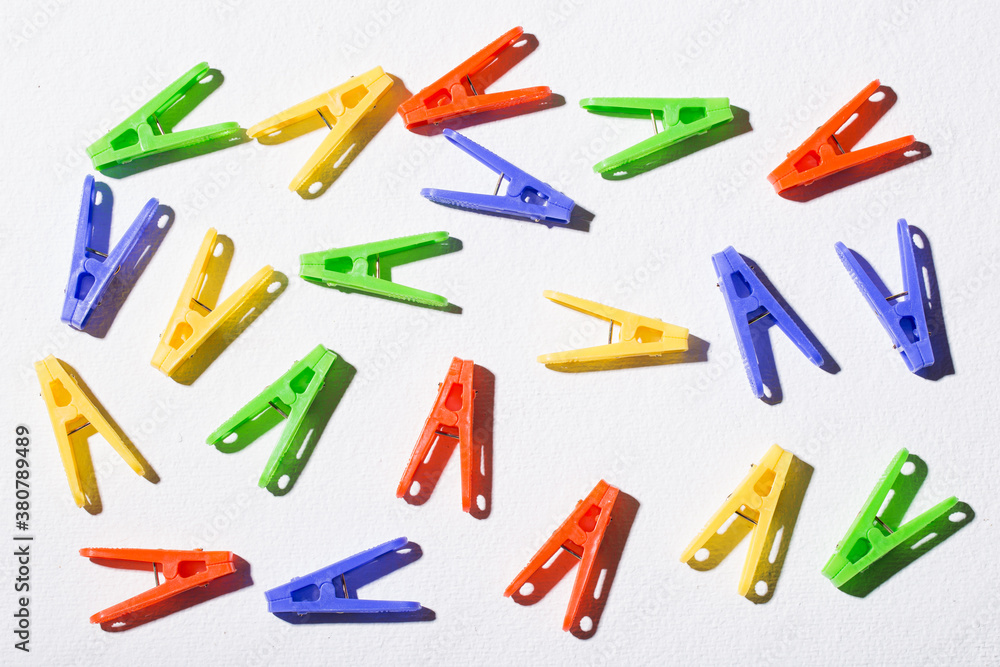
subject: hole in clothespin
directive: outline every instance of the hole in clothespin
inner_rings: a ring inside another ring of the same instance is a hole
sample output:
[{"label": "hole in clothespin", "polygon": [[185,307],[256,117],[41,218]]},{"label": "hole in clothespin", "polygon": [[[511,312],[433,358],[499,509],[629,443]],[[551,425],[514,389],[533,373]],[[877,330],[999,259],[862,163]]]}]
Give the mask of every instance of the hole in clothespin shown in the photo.
[{"label": "hole in clothespin", "polygon": [[766,595],[768,591],[768,585],[765,581],[761,580],[755,583],[754,590],[758,596],[762,597]]},{"label": "hole in clothespin", "polygon": [[868,101],[874,103],[881,102],[885,98],[886,94],[882,91],[878,91],[868,98]]},{"label": "hole in clothespin", "polygon": [[590,616],[585,616],[580,619],[580,629],[584,632],[590,632],[593,628],[593,621]]},{"label": "hole in clothespin", "polygon": [[221,257],[224,251],[224,246],[222,243],[218,243],[213,250],[212,256],[217,257]]},{"label": "hole in clothespin", "polygon": [[238,437],[238,432],[232,432],[223,439],[223,443],[230,444],[236,441]]},{"label": "hole in clothespin", "polygon": [[315,194],[322,188],[323,184],[321,181],[316,181],[309,186],[308,191],[311,194]]},{"label": "hole in clothespin", "polygon": [[845,122],[834,134],[834,136],[841,134],[859,117],[859,114],[855,112]]},{"label": "hole in clothespin", "polygon": [[771,550],[768,556],[768,561],[773,564],[776,560],[780,549],[784,526],[781,526],[775,534]]},{"label": "hole in clothespin", "polygon": [[526,597],[531,595],[534,591],[534,585],[528,581],[527,583],[523,584],[518,591],[519,595]]},{"label": "hole in clothespin", "polygon": [[206,75],[206,76],[199,80],[199,83],[204,84],[206,84],[212,82],[214,75],[210,73]]},{"label": "hole in clothespin", "polygon": [[100,190],[94,189],[93,206],[98,206],[102,203],[103,199],[103,194]]},{"label": "hole in clothespin", "polygon": [[890,489],[878,512],[876,513],[876,517],[881,516],[886,510],[895,494],[895,489]]},{"label": "hole in clothespin", "polygon": [[421,487],[420,482],[415,481],[411,484],[409,492],[411,496],[416,496],[419,494]]},{"label": "hole in clothespin", "polygon": [[281,476],[278,481],[278,487],[283,490],[286,488],[291,480],[290,476],[286,474]]},{"label": "hole in clothespin", "polygon": [[272,294],[276,292],[281,286],[281,282],[276,281],[269,284],[267,288],[267,292]]},{"label": "hole in clothespin", "polygon": [[951,522],[957,523],[963,521],[967,518],[967,514],[963,512],[955,512],[951,514],[948,517]]},{"label": "hole in clothespin", "polygon": [[916,150],[908,150],[903,153],[904,158],[911,158],[921,155],[920,151]]},{"label": "hole in clothespin", "polygon": [[911,546],[911,550],[915,550],[937,537],[937,533],[930,533],[922,538]]},{"label": "hole in clothespin", "polygon": [[600,600],[602,591],[604,583],[608,572],[607,568],[603,568],[600,573],[599,577],[594,590],[593,596],[595,600]]},{"label": "hole in clothespin", "polygon": [[480,511],[484,511],[486,507],[485,497],[481,494],[477,496],[476,503],[477,506]]},{"label": "hole in clothespin", "polygon": [[915,464],[911,461],[906,461],[901,468],[900,471],[902,475],[912,475],[916,468]]},{"label": "hole in clothespin", "polygon": [[709,550],[705,548],[700,548],[694,555],[694,559],[699,562],[703,562],[707,560],[710,554]]},{"label": "hole in clothespin", "polygon": [[169,222],[170,216],[166,214],[160,216],[157,222],[157,227],[161,229],[165,228],[168,222]]}]

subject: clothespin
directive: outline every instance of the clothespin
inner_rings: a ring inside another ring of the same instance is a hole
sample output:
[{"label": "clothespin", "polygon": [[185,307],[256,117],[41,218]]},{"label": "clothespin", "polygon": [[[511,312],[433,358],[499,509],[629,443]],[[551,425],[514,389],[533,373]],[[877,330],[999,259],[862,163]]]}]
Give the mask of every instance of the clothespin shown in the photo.
[{"label": "clothespin", "polygon": [[910,135],[855,151],[850,150],[862,135],[845,138],[850,126],[864,110],[864,106],[880,87],[880,82],[876,79],[865,87],[862,91],[819,128],[802,144],[788,155],[778,167],[768,175],[768,180],[779,194],[796,186],[809,185],[815,181],[850,168],[907,148],[914,143],[914,136]]},{"label": "clothespin", "polygon": [[894,294],[873,279],[861,265],[851,250],[839,241],[835,246],[838,255],[857,286],[864,296],[893,342],[893,348],[898,349],[909,371],[915,372],[934,363],[934,357],[921,294],[921,277],[917,267],[909,226],[903,218],[897,221],[898,248],[902,267],[904,291]]},{"label": "clothespin", "polygon": [[382,278],[380,260],[384,256],[444,242],[450,238],[447,232],[429,233],[305,254],[300,255],[300,277],[310,282],[336,288],[346,292],[359,292],[396,300],[411,302],[431,307],[444,308],[449,304],[446,297],[391,282],[388,277]]},{"label": "clothespin", "polygon": [[[90,617],[90,623],[111,624],[127,616],[134,620],[157,615],[158,608],[176,596],[195,588],[205,586],[217,579],[236,572],[234,553],[222,551],[109,548],[85,548],[80,550],[80,555],[92,559],[99,559],[103,565],[125,569],[143,569],[132,564],[147,564],[154,573],[157,586],[97,613]],[[159,582],[161,573],[165,582]]]},{"label": "clothespin", "polygon": [[[547,365],[565,365],[640,357],[657,357],[665,353],[686,351],[688,347],[688,329],[591,301],[546,289],[542,294],[552,301],[572,309],[610,322],[608,344],[563,352],[540,355],[537,361]],[[619,325],[619,342],[612,343],[615,323]]]},{"label": "clothespin", "polygon": [[632,118],[651,118],[655,135],[594,165],[594,171],[602,174],[615,171],[628,164],[644,159],[666,147],[706,132],[716,126],[732,121],[733,117],[728,98],[643,98],[621,97],[597,97],[580,100],[580,106],[593,113]]},{"label": "clothespin", "polygon": [[209,270],[217,242],[217,231],[211,227],[206,233],[191,271],[168,323],[159,341],[151,363],[168,377],[172,376],[179,366],[194,354],[199,348],[223,323],[227,321],[248,301],[271,283],[274,271],[269,265],[262,268],[220,304],[216,306],[217,293],[207,294],[206,286],[211,282],[221,282],[222,278],[217,269]]},{"label": "clothespin", "polygon": [[757,466],[753,467],[693,541],[689,545],[681,557],[681,562],[691,564],[697,552],[706,546],[728,520],[735,514],[737,521],[746,521],[753,525],[751,543],[744,564],[739,582],[738,591],[741,596],[746,596],[750,589],[759,562],[767,556],[764,550],[771,523],[794,455],[773,444]]},{"label": "clothespin", "polygon": [[150,199],[117,244],[112,250],[94,248],[93,232],[94,178],[90,175],[86,175],[75,240],[70,274],[61,317],[62,321],[79,330],[84,328],[91,313],[101,301],[114,277],[124,261],[133,250],[148,227],[154,222],[159,203],[156,198]]},{"label": "clothespin", "polygon": [[520,589],[562,549],[580,560],[562,630],[568,631],[576,621],[585,591],[592,589],[593,579],[600,572],[595,572],[595,562],[611,518],[619,489],[601,480],[584,500],[579,501],[574,510],[531,559],[527,565],[504,591],[504,596],[509,597]]},{"label": "clothespin", "polygon": [[365,600],[350,597],[347,579],[352,572],[386,554],[399,550],[407,544],[407,538],[400,537],[303,576],[294,578],[288,583],[265,591],[269,613],[296,613],[300,615],[311,613],[367,613],[390,612],[413,612],[422,609],[419,602],[401,601]]},{"label": "clothespin", "polygon": [[208,437],[207,442],[223,452],[232,452],[245,447],[276,424],[275,413],[288,421],[267,463],[259,481],[259,487],[273,490],[288,467],[300,463],[296,452],[303,441],[298,435],[317,395],[325,383],[326,376],[338,356],[322,345],[318,345],[303,359],[295,363],[288,371],[242,408]]},{"label": "clothespin", "polygon": [[51,355],[34,364],[41,388],[42,396],[47,406],[62,460],[74,501],[78,507],[83,507],[86,500],[76,455],[77,447],[85,446],[89,436],[95,432],[99,433],[125,461],[136,474],[145,477],[147,473],[143,462],[132,448],[127,437],[82,389],[60,360]]},{"label": "clothespin", "polygon": [[160,125],[160,117],[187,95],[188,91],[204,79],[209,70],[208,62],[204,62],[195,66],[101,138],[87,148],[87,153],[92,160],[95,169],[101,170],[112,165],[125,164],[135,159],[195,145],[213,140],[240,135],[243,131],[236,122],[220,123],[204,127],[166,133]]},{"label": "clothespin", "polygon": [[408,130],[428,124],[438,124],[443,121],[477,113],[501,110],[546,99],[552,94],[549,87],[542,86],[503,92],[483,94],[484,85],[480,85],[478,90],[472,79],[498,60],[501,53],[522,39],[523,28],[517,27],[507,32],[457,67],[401,104],[397,109]]},{"label": "clothespin", "polygon": [[470,512],[472,505],[473,451],[472,437],[475,392],[474,381],[474,362],[454,357],[444,381],[441,385],[434,405],[415,446],[407,467],[397,487],[397,497],[403,498],[410,489],[419,469],[426,462],[429,453],[440,437],[457,439],[460,452],[462,479],[462,507],[464,512]]},{"label": "clothespin", "polygon": [[[537,222],[541,221],[568,224],[575,204],[570,198],[455,131],[446,128],[443,133],[448,140],[499,175],[494,194],[488,195],[427,188],[421,190],[421,195],[430,200],[445,205],[527,219]],[[508,183],[505,195],[498,195],[499,189],[505,177]]]},{"label": "clothespin", "polygon": [[361,120],[375,107],[376,103],[393,85],[392,78],[384,73],[382,67],[376,67],[304,102],[295,105],[249,128],[247,133],[250,138],[268,137],[278,134],[283,128],[313,118],[317,113],[330,131],[320,145],[295,176],[289,186],[289,190],[296,191],[311,180],[313,176]]},{"label": "clothespin", "polygon": [[823,365],[823,357],[804,332],[779,303],[772,293],[768,290],[735,249],[731,246],[711,257],[734,329],[746,372],[756,397],[763,397],[763,383],[754,341],[750,325],[770,315],[781,330],[810,361],[817,366]]},{"label": "clothespin", "polygon": [[829,579],[839,588],[893,550],[942,517],[950,514],[959,501],[954,496],[945,500],[906,523],[902,525],[903,512],[890,512],[883,506],[888,495],[893,489],[909,456],[907,449],[903,448],[895,456],[849,529],[845,537],[837,546],[836,552],[823,567],[822,574]]}]

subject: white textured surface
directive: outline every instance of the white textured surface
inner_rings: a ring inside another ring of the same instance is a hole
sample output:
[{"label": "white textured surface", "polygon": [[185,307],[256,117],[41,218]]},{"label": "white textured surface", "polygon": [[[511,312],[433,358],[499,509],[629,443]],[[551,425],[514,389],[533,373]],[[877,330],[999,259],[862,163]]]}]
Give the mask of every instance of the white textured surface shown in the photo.
[{"label": "white textured surface", "polygon": [[[996,517],[998,327],[995,141],[997,7],[992,3],[892,2],[805,8],[798,2],[615,3],[503,2],[436,10],[404,2],[319,3],[181,2],[143,6],[50,1],[9,5],[3,19],[4,345],[2,442],[12,443],[15,423],[33,428],[33,664],[314,664],[375,662],[385,664],[883,663],[996,664],[1000,572]],[[320,138],[319,132],[277,147],[248,144],[114,181],[114,240],[150,195],[177,210],[176,222],[103,340],[71,331],[58,320],[89,141],[201,59],[222,70],[226,82],[183,121],[181,128],[236,119],[244,127],[378,64],[416,91],[517,23],[538,37],[539,47],[492,88],[549,85],[567,101],[560,107],[468,129],[468,136],[558,187],[596,215],[588,234],[435,207],[417,195],[421,186],[488,191],[491,175],[440,137],[418,137],[393,118],[322,197],[306,202],[285,186]],[[745,543],[713,572],[699,573],[678,562],[678,555],[748,468],[775,441],[816,467],[773,601],[757,607],[735,593]],[[931,472],[908,517],[953,493],[975,508],[975,521],[863,600],[838,592],[819,572],[893,453],[904,445],[927,461]],[[597,635],[585,642],[560,631],[571,577],[533,608],[517,606],[500,593],[556,524],[602,475],[641,502]],[[278,499],[255,486],[277,430],[235,456],[207,447],[204,436],[319,341],[359,369],[295,490]],[[207,226],[231,237],[237,246],[224,295],[267,262],[289,276],[289,288],[192,386],[179,386],[149,367],[150,357]],[[416,509],[394,498],[394,488],[452,355],[473,359],[496,374],[494,512],[483,522],[461,514],[457,455],[428,504]],[[778,198],[764,178],[783,156],[875,76],[900,96],[862,146],[911,133],[932,147],[932,157],[803,205]],[[893,287],[899,283],[894,223],[901,216],[925,230],[932,244],[956,374],[933,383],[908,374],[832,250],[839,239],[861,252]],[[437,614],[431,623],[290,626],[266,613],[263,590],[400,534],[422,545],[423,558],[363,590],[365,597],[419,600]],[[148,575],[100,568],[75,554],[85,546],[230,549],[252,563],[253,586],[124,633],[104,634],[86,617],[149,586]],[[709,257],[729,244],[756,259],[844,370],[833,376],[815,368],[781,335],[772,337],[785,401],[769,407],[750,395]],[[587,115],[576,102],[593,95],[724,96],[750,113],[751,131],[626,182],[603,181],[590,164],[646,136],[648,125]],[[31,363],[51,352],[73,365],[163,478],[155,487],[134,475],[99,437],[90,441],[105,510],[92,517],[72,504]],[[589,374],[556,374],[534,362],[536,354],[602,339],[604,328],[541,298],[543,288],[564,291],[677,323],[711,343],[707,362]],[[298,253],[441,229],[462,240],[463,251],[399,269],[399,281],[446,294],[464,310],[459,316],[313,287],[297,279]],[[11,556],[0,557],[0,664],[24,659],[10,647]],[[0,449],[2,535],[11,533],[13,451]]]}]

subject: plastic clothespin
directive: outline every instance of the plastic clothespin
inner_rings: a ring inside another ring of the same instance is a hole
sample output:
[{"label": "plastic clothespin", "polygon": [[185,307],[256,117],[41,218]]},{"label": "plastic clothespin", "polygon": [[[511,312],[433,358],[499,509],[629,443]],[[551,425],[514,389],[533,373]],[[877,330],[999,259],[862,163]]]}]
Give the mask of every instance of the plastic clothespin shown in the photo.
[{"label": "plastic clothespin", "polygon": [[711,257],[734,329],[746,372],[756,397],[760,398],[764,395],[762,377],[750,325],[770,315],[781,330],[814,365],[822,367],[823,357],[807,336],[768,290],[735,249],[731,246]]},{"label": "plastic clothespin", "polygon": [[[649,118],[653,121],[654,135],[594,165],[594,171],[602,174],[615,171],[628,164],[644,159],[666,147],[706,132],[716,126],[732,121],[733,117],[728,98],[644,98],[622,97],[596,97],[580,100],[580,106],[593,113],[634,118]],[[663,129],[659,131],[658,120]]]},{"label": "plastic clothespin", "polygon": [[419,469],[426,461],[432,448],[440,437],[457,438],[460,452],[462,479],[462,509],[470,513],[472,504],[473,452],[472,436],[475,392],[474,381],[474,362],[454,357],[444,381],[441,385],[433,408],[417,441],[406,469],[398,485],[396,495],[402,499],[410,489]]},{"label": "plastic clothespin", "polygon": [[[854,151],[850,150],[860,136],[847,140],[844,136],[864,105],[876,93],[881,83],[876,79],[866,86],[863,90],[826,122],[819,127],[806,141],[788,155],[778,167],[768,175],[768,180],[779,194],[794,187],[810,184],[817,180],[908,147],[914,143],[914,136],[908,136]],[[841,145],[841,138],[847,146]]]},{"label": "plastic clothespin", "polygon": [[439,295],[394,283],[390,279],[381,277],[380,258],[386,255],[395,254],[425,246],[446,242],[449,238],[448,232],[435,232],[305,254],[300,255],[300,277],[310,282],[336,288],[348,292],[356,292],[438,308],[448,307],[447,299]]},{"label": "plastic clothespin", "polygon": [[[527,219],[537,222],[541,221],[568,224],[575,204],[570,198],[455,131],[446,128],[443,133],[446,138],[459,148],[498,174],[499,178],[493,195],[487,195],[429,188],[422,189],[420,194],[431,201],[445,205]],[[497,194],[504,179],[509,182],[504,196]]]},{"label": "plastic clothespin", "polygon": [[[665,353],[686,351],[688,347],[688,329],[587,300],[546,289],[542,295],[554,302],[572,309],[610,322],[608,344],[580,349],[540,355],[537,361],[547,365],[564,365],[649,356],[656,357]],[[611,343],[615,323],[619,325],[619,342]]]},{"label": "plastic clothespin", "polygon": [[156,219],[156,212],[160,202],[155,198],[150,199],[113,249],[94,247],[93,238],[94,177],[88,174],[85,179],[68,285],[66,290],[61,320],[78,330],[84,329],[90,315],[103,298],[112,280],[124,261],[133,250],[146,230]]},{"label": "plastic clothespin", "polygon": [[[270,265],[263,267],[219,305],[210,302],[217,298],[217,292],[209,299],[202,296],[211,275],[219,272],[209,268],[216,248],[218,233],[211,227],[206,233],[191,271],[168,323],[157,345],[151,364],[169,377],[225,322],[230,318],[248,301],[271,283],[274,271]],[[220,283],[223,276],[218,276]]]},{"label": "plastic clothespin", "polygon": [[[273,423],[263,428],[260,420],[274,418],[272,410],[288,421],[267,463],[259,481],[259,486],[273,491],[276,485],[289,467],[300,463],[296,451],[303,440],[297,437],[317,395],[324,385],[327,374],[338,356],[322,345],[318,345],[303,359],[295,363],[288,371],[242,408],[208,437],[207,442],[223,452],[231,452],[243,448],[272,427]],[[244,429],[249,430],[250,441],[243,440],[239,433]]]},{"label": "plastic clothespin", "polygon": [[88,437],[95,432],[99,433],[138,475],[146,477],[145,465],[130,447],[130,440],[91,399],[81,388],[59,359],[51,355],[34,364],[41,388],[42,395],[47,407],[71,491],[77,506],[83,507],[86,500],[76,455],[77,447],[84,445]]},{"label": "plastic clothespin", "polygon": [[240,135],[243,131],[236,122],[220,123],[204,127],[166,133],[160,125],[159,118],[175,105],[208,74],[209,66],[206,61],[195,66],[101,138],[87,148],[87,153],[92,160],[95,169],[100,170],[113,165],[127,163],[135,159],[195,145],[217,139]]},{"label": "plastic clothespin", "polygon": [[506,33],[438,80],[414,95],[398,107],[398,112],[408,129],[487,111],[496,111],[547,99],[551,94],[550,88],[542,86],[503,92],[482,94],[483,86],[477,89],[473,81],[475,77],[496,61],[501,53],[522,39],[523,28],[517,26]]},{"label": "plastic clothespin", "polygon": [[909,371],[914,372],[934,364],[933,349],[929,335],[923,301],[921,297],[921,277],[917,267],[909,226],[903,218],[897,221],[897,232],[900,261],[902,268],[904,291],[893,295],[882,285],[877,285],[874,280],[861,265],[851,250],[839,241],[835,246],[840,259],[892,340],[894,349],[898,349]]},{"label": "plastic clothespin", "polygon": [[845,537],[837,546],[836,552],[823,568],[822,574],[833,582],[835,586],[840,587],[867,569],[875,562],[943,516],[951,513],[958,501],[954,495],[902,525],[902,513],[890,513],[882,509],[886,498],[893,488],[909,455],[905,447],[897,453],[849,529]]},{"label": "plastic clothespin", "polygon": [[600,572],[595,572],[595,562],[611,518],[619,490],[602,479],[584,500],[579,501],[574,510],[531,559],[527,565],[504,591],[504,596],[509,597],[520,589],[562,549],[581,560],[575,579],[562,629],[567,632],[576,620],[585,591],[592,588],[593,580]]},{"label": "plastic clothespin", "polygon": [[294,106],[250,127],[247,132],[250,138],[269,137],[277,134],[284,128],[311,118],[318,114],[330,131],[320,145],[295,176],[289,186],[289,190],[296,191],[307,183],[359,122],[364,117],[374,108],[376,103],[393,85],[392,78],[384,73],[381,67],[375,68]]},{"label": "plastic clothespin", "polygon": [[352,571],[368,564],[380,557],[403,548],[408,542],[407,537],[400,537],[340,561],[304,576],[293,578],[291,582],[266,591],[265,595],[268,602],[268,611],[272,613],[296,613],[300,615],[311,613],[368,613],[391,612],[412,612],[421,610],[421,604],[417,602],[403,601],[365,600],[350,597],[347,580]]},{"label": "plastic clothespin", "polygon": [[[233,552],[220,551],[110,548],[85,548],[80,550],[80,555],[92,559],[99,559],[103,565],[125,569],[141,569],[130,564],[147,563],[155,574],[156,586],[127,600],[90,616],[90,623],[114,624],[117,620],[127,616],[131,619],[139,619],[157,615],[157,607],[178,595],[195,588],[208,585],[211,581],[236,572]],[[164,575],[164,582],[160,584],[160,574]]]},{"label": "plastic clothespin", "polygon": [[794,456],[777,445],[772,445],[758,465],[754,466],[694,540],[689,545],[681,557],[681,562],[691,564],[697,552],[706,546],[728,520],[735,514],[737,520],[745,520],[753,525],[751,543],[744,564],[739,582],[738,591],[741,596],[746,596],[750,589],[759,562],[767,556],[764,550],[772,519],[780,497],[790,465]]}]

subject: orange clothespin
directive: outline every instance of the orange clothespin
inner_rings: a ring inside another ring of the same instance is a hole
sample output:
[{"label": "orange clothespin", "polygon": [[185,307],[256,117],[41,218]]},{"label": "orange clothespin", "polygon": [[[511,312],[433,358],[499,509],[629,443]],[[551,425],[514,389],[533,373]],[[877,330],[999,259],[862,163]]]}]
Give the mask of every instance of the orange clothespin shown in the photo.
[{"label": "orange clothespin", "polygon": [[445,120],[487,111],[495,111],[546,99],[551,95],[550,87],[542,86],[503,92],[483,94],[486,85],[475,86],[473,79],[498,59],[499,54],[519,41],[523,34],[523,27],[516,27],[507,32],[432,84],[414,95],[398,107],[398,113],[403,119],[408,130],[432,123],[437,124]]},{"label": "orange clothespin", "polygon": [[552,559],[559,549],[564,549],[581,561],[573,587],[562,630],[567,631],[573,626],[578,614],[584,592],[592,588],[592,579],[597,574],[594,570],[595,561],[610,520],[612,511],[620,490],[602,479],[586,498],[578,503],[571,515],[552,535],[507,588],[503,595],[508,598],[528,583],[535,573]]},{"label": "orange clothespin", "polygon": [[[133,620],[158,616],[158,607],[177,595],[196,587],[203,586],[214,580],[235,572],[234,553],[218,551],[111,548],[84,548],[78,553],[82,556],[103,561],[99,564],[125,569],[143,569],[140,564],[147,564],[154,573],[157,585],[153,588],[95,614],[90,619],[91,623],[112,624],[126,616]],[[161,572],[165,583],[159,583]]]},{"label": "orange clothespin", "polygon": [[860,117],[874,111],[874,107],[866,109],[868,102],[874,105],[882,100],[870,100],[881,85],[877,79],[872,82],[825,123],[820,126],[804,143],[788,154],[787,158],[767,177],[778,194],[797,186],[808,185],[817,180],[909,147],[914,143],[914,136],[910,135],[855,151],[850,150],[863,137],[864,132],[858,132],[856,128],[866,128]]},{"label": "orange clothespin", "polygon": [[432,447],[440,437],[457,439],[460,452],[462,475],[462,511],[470,512],[472,503],[473,452],[472,447],[472,422],[475,391],[473,384],[474,362],[454,357],[445,380],[440,386],[437,398],[414,449],[407,467],[397,488],[397,497],[402,498],[411,488],[418,470],[427,460]]}]

